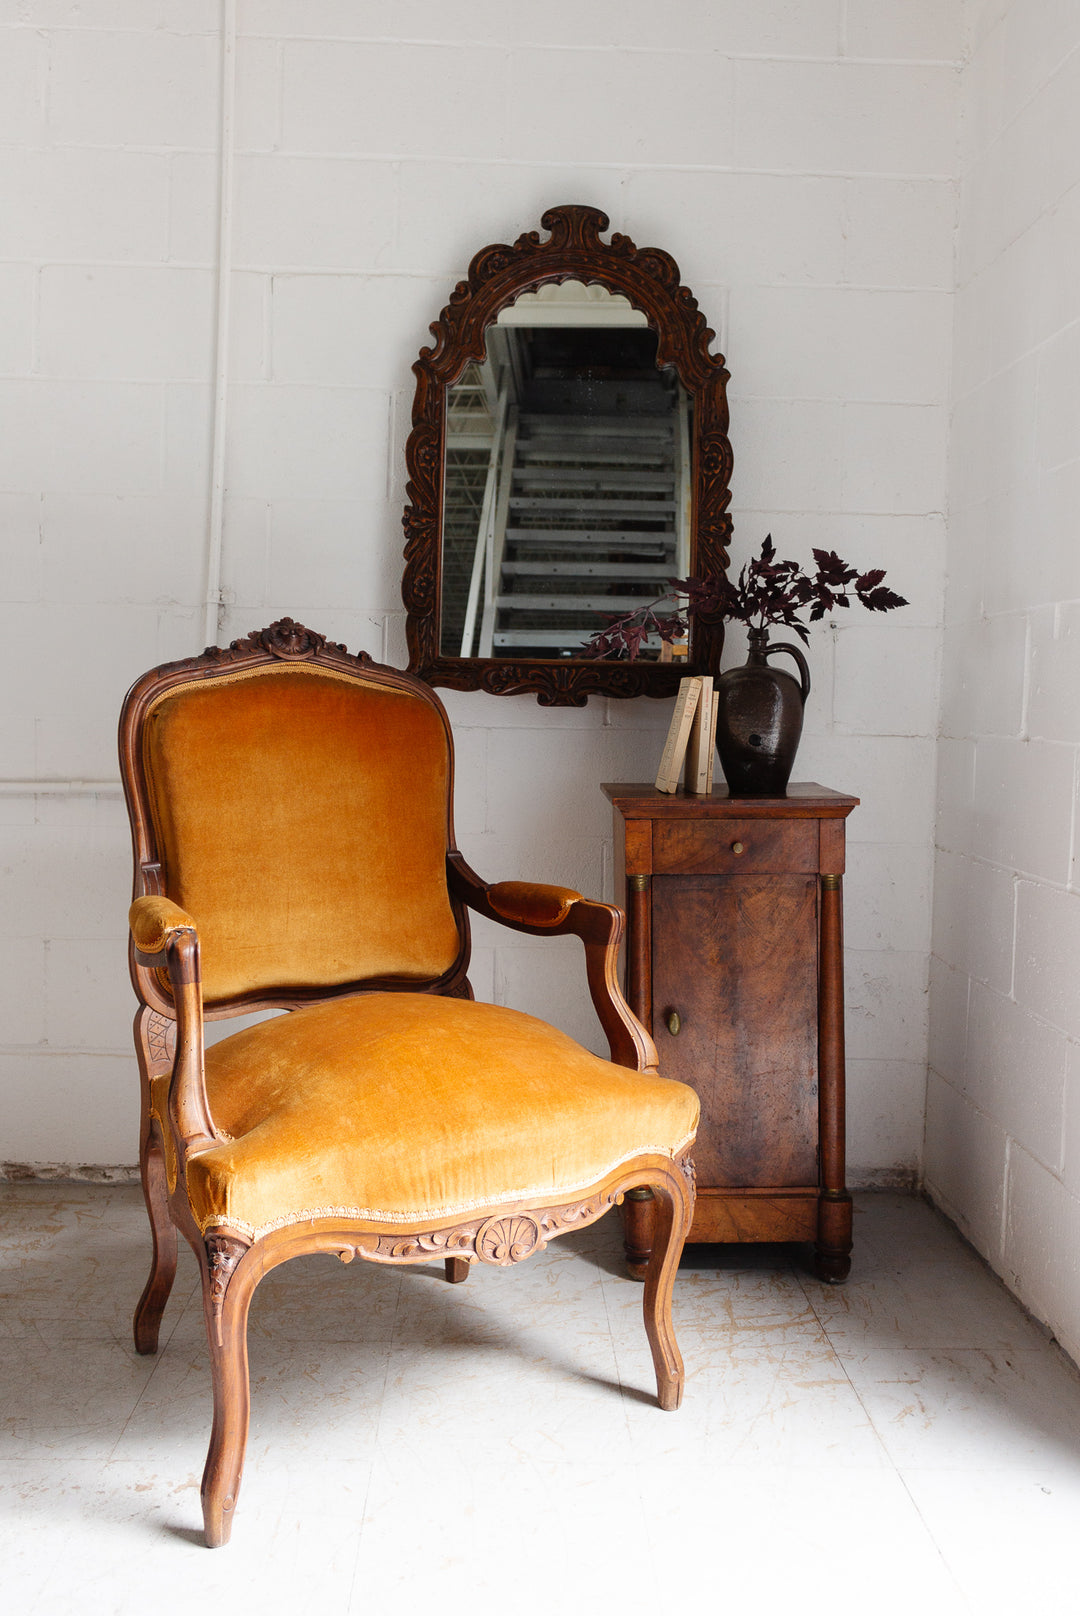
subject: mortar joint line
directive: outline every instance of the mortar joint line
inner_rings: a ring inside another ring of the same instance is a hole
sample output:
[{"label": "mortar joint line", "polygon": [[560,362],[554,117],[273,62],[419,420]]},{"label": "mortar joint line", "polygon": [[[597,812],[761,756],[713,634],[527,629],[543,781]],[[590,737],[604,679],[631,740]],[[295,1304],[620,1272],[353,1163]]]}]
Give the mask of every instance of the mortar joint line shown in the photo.
[{"label": "mortar joint line", "polygon": [[224,613],[221,595],[223,522],[229,352],[236,77],[236,0],[224,0],[221,37],[221,59],[222,75],[219,183],[219,213],[214,417],[209,512],[206,550],[204,640],[206,646],[219,642]]}]

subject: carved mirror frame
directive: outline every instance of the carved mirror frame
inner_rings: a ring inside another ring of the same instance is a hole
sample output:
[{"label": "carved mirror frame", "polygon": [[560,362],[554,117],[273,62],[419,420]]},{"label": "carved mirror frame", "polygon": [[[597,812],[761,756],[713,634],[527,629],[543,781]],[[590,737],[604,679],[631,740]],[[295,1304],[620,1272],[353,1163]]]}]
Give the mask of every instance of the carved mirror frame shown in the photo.
[{"label": "carved mirror frame", "polygon": [[600,239],[610,222],[601,210],[567,204],[545,211],[540,224],[550,238],[528,231],[512,244],[489,245],[473,258],[466,281],[458,283],[438,320],[429,326],[436,343],[423,349],[412,367],[417,379],[406,457],[408,478],[402,594],[407,616],[409,670],[432,685],[502,694],[536,692],[541,705],[584,705],[590,693],[621,698],[672,695],[687,672],[718,672],[723,638],[722,620],[694,619],[687,659],[673,663],[565,658],[515,660],[450,657],[440,650],[444,473],[448,391],[469,364],[485,358],[485,329],[525,292],[571,280],[601,285],[641,310],[658,339],[657,368],[671,368],[692,399],[692,506],[690,522],[691,572],[711,576],[726,570],[732,452],[728,436],[727,371],[723,357],[708,350],[714,336],[672,257],[658,248],[638,249],[630,238],[614,232],[609,243]]}]

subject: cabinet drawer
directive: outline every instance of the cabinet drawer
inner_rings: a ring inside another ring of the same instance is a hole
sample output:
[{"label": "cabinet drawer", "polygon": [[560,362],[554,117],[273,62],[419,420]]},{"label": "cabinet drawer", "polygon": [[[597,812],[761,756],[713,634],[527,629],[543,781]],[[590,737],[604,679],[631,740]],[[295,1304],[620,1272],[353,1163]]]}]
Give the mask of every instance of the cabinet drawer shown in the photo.
[{"label": "cabinet drawer", "polygon": [[655,874],[813,872],[819,867],[819,840],[817,820],[777,822],[758,819],[726,819],[722,821],[660,821],[653,825],[653,869]]}]

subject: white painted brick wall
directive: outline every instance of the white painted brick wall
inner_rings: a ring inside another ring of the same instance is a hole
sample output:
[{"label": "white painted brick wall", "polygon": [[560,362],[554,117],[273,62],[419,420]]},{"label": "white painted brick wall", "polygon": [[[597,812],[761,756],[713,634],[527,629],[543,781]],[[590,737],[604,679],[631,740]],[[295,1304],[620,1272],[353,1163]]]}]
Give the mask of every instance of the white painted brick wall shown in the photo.
[{"label": "white painted brick wall", "polygon": [[[849,829],[850,1110],[853,1175],[919,1167],[924,1101],[936,708],[944,571],[945,479],[960,0],[717,0],[662,8],[647,0],[551,0],[541,8],[488,0],[239,0],[222,574],[225,637],[291,613],[354,648],[405,661],[399,578],[412,359],[476,249],[536,227],[545,205],[574,199],[605,208],[615,228],[674,254],[731,364],[738,565],[771,529],[782,551],[807,559],[815,543],[887,569],[912,606],[894,619],[854,619],[815,630],[810,656],[815,681],[797,773],[863,796]],[[111,780],[114,721],[126,684],[151,663],[201,650],[215,376],[222,38],[219,0],[0,0],[0,512],[6,553],[0,595],[9,607],[0,690],[5,780]],[[120,800],[103,787],[95,796],[0,795],[0,880],[6,917],[2,1155],[15,1160],[131,1161],[136,1127],[123,937],[130,857]],[[653,776],[668,716],[663,703],[592,702],[584,711],[542,711],[532,699],[449,693],[458,746],[458,829],[466,855],[486,877],[552,879],[600,893],[612,886],[610,824],[599,781]],[[544,1011],[596,1042],[574,950],[480,927],[472,976],[479,993]],[[1048,282],[1028,320],[1053,324],[1055,291]],[[1048,675],[1057,643],[1048,627],[1038,641]]]},{"label": "white painted brick wall", "polygon": [[926,1180],[932,1192],[1027,1304],[1051,1326],[1075,1357],[1080,1351],[1080,1290],[1076,1257],[1080,1212],[1080,988],[1080,890],[1077,883],[1077,782],[1080,765],[1080,669],[1075,632],[1080,579],[1076,524],[1080,476],[1080,12],[1054,0],[996,0],[966,7],[971,56],[964,68],[950,475],[947,624],[944,639],[929,1093],[926,1128]]}]

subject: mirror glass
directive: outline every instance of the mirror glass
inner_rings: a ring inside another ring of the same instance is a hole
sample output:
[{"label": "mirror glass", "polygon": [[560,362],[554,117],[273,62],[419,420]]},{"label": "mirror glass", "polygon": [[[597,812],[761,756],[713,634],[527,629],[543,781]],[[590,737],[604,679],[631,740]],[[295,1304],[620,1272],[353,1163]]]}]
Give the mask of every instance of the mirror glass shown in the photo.
[{"label": "mirror glass", "polygon": [[[484,357],[471,361],[446,393],[441,544],[442,583],[438,649],[444,657],[517,660],[573,658],[593,630],[665,593],[670,579],[690,572],[693,400],[672,368],[657,368],[658,339],[641,310],[601,285],[568,280],[523,293],[486,329]],[[646,662],[662,655],[658,638],[639,653]]]}]

